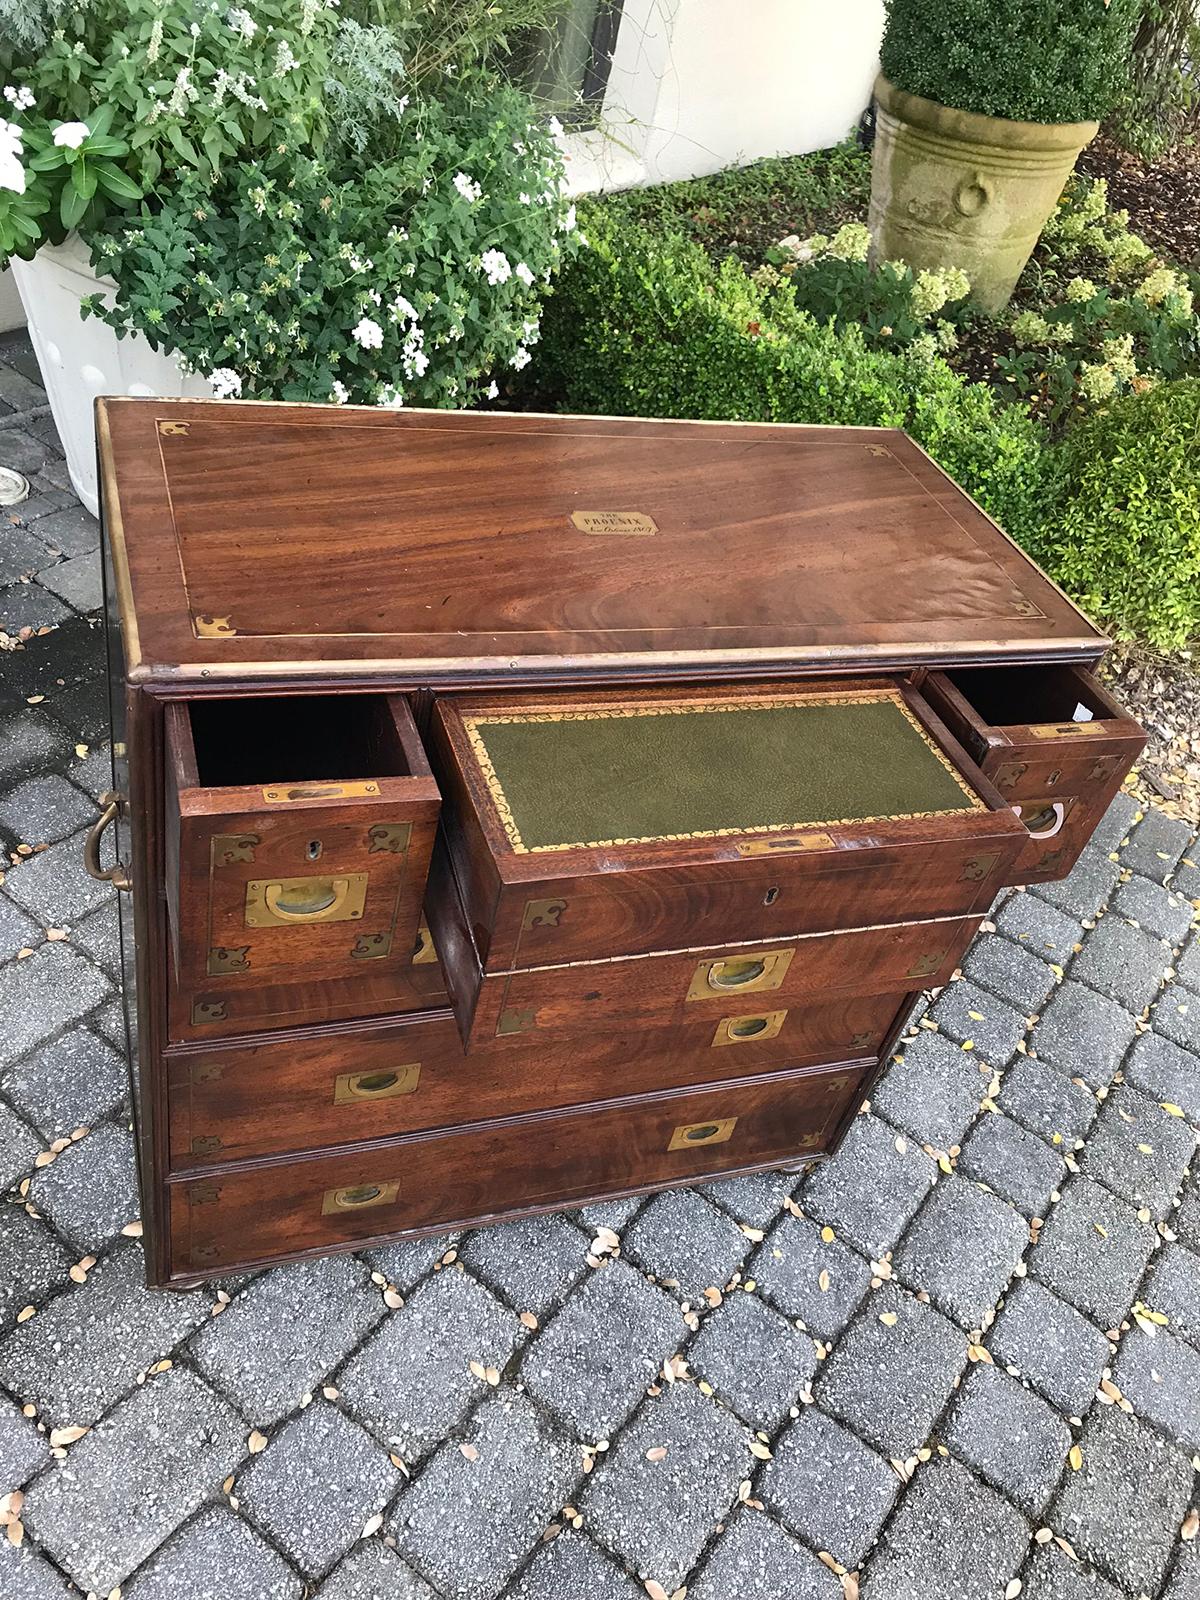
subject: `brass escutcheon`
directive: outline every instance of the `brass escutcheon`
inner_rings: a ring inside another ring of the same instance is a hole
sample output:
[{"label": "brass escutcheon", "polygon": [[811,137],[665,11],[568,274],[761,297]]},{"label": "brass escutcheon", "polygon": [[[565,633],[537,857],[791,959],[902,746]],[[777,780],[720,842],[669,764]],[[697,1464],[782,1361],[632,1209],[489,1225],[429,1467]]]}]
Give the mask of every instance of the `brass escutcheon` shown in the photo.
[{"label": "brass escutcheon", "polygon": [[726,1142],[730,1139],[738,1118],[733,1117],[692,1124],[679,1125],[674,1130],[667,1148],[671,1151]]},{"label": "brass escutcheon", "polygon": [[420,1063],[409,1063],[389,1070],[340,1074],[335,1078],[333,1104],[345,1104],[368,1100],[379,1100],[412,1094],[418,1087],[421,1070]]},{"label": "brass escutcheon", "polygon": [[738,1044],[755,1040],[761,1041],[776,1037],[780,1032],[788,1013],[786,1009],[765,1013],[731,1016],[723,1018],[718,1023],[711,1043],[713,1047]]},{"label": "brass escutcheon", "polygon": [[244,922],[247,927],[274,927],[284,925],[308,925],[358,919],[362,917],[368,881],[366,872],[335,877],[300,877],[248,881],[246,887]]},{"label": "brass escutcheon", "polygon": [[325,1192],[322,1203],[322,1214],[326,1215],[349,1211],[360,1210],[392,1203],[398,1198],[399,1185],[397,1181],[378,1183],[369,1182],[358,1185],[330,1189]]},{"label": "brass escutcheon", "polygon": [[688,1001],[712,998],[733,992],[744,993],[762,992],[777,989],[783,982],[795,953],[794,949],[750,952],[714,959],[705,959],[697,964],[686,997]]}]

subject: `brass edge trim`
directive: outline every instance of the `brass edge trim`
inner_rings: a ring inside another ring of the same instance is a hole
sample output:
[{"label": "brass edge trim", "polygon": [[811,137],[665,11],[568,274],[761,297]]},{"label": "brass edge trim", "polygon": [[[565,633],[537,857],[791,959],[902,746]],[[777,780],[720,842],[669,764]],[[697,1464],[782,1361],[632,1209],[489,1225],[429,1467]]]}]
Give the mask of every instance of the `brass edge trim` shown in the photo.
[{"label": "brass edge trim", "polygon": [[127,673],[142,662],[140,635],[133,594],[115,466],[113,460],[107,405],[102,401],[96,408],[97,442],[100,469],[99,492],[117,596],[118,613],[121,621],[124,664]]},{"label": "brass edge trim", "polygon": [[[564,708],[545,712],[460,714],[462,725],[493,805],[513,851],[518,854],[549,854],[583,848],[609,848],[651,843],[800,832],[824,827],[934,818],[988,810],[984,801],[969,785],[908,706],[899,690],[864,690],[826,694],[791,694],[762,699],[731,699],[723,701],[679,700],[656,704],[580,709]],[[480,729],[498,725],[627,719],[655,716],[725,713],[820,705],[894,704],[968,800],[966,807],[876,816],[808,819],[776,824],[530,846],[525,845]]]}]

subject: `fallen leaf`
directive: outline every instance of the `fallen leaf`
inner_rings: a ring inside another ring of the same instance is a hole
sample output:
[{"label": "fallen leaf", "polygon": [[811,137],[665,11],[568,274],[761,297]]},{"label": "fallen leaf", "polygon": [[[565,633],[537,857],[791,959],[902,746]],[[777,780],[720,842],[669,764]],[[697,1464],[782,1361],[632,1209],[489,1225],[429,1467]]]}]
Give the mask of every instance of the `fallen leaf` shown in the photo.
[{"label": "fallen leaf", "polygon": [[1200,1511],[1192,1507],[1188,1512],[1181,1526],[1180,1536],[1183,1541],[1192,1542],[1200,1531]]},{"label": "fallen leaf", "polygon": [[1077,1471],[1081,1470],[1083,1463],[1083,1456],[1081,1448],[1078,1444],[1074,1444],[1071,1448],[1068,1454],[1068,1460],[1073,1470]]},{"label": "fallen leaf", "polygon": [[662,1446],[649,1449],[646,1453],[646,1460],[653,1462],[658,1462],[664,1460],[668,1453],[667,1448]]},{"label": "fallen leaf", "polygon": [[49,1436],[49,1441],[52,1447],[65,1447],[77,1441],[90,1431],[88,1427],[72,1426],[53,1429]]},{"label": "fallen leaf", "polygon": [[267,1437],[260,1431],[256,1429],[250,1433],[248,1440],[248,1449],[251,1454],[256,1454],[265,1449],[268,1442]]},{"label": "fallen leaf", "polygon": [[464,1443],[459,1446],[461,1454],[469,1461],[473,1462],[478,1460],[479,1453],[477,1449],[474,1445],[468,1443]]}]

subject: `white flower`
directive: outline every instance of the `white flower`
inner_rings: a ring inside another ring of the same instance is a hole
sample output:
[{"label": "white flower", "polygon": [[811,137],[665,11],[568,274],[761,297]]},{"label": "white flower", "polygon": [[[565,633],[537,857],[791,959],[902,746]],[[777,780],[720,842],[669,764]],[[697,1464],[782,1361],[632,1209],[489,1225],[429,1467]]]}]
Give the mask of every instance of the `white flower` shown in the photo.
[{"label": "white flower", "polygon": [[226,16],[227,25],[247,41],[251,41],[259,29],[257,24],[246,9],[241,7],[233,7],[228,12]]},{"label": "white flower", "polygon": [[489,385],[485,392],[486,397],[490,399],[496,399],[499,395],[499,388],[497,383],[493,380]]},{"label": "white flower", "polygon": [[284,77],[289,72],[297,68],[299,63],[293,52],[289,42],[283,38],[277,42],[274,66],[272,75],[276,77]]},{"label": "white flower", "polygon": [[480,185],[464,172],[460,171],[455,174],[453,185],[460,195],[469,202],[474,202],[481,198],[482,191]]},{"label": "white flower", "polygon": [[199,92],[190,82],[192,68],[185,66],[179,70],[176,76],[172,93],[168,103],[168,108],[172,115],[179,117],[185,114],[190,103],[194,103],[199,97]]},{"label": "white flower", "polygon": [[190,36],[194,39],[199,37],[201,32],[200,26],[196,23],[192,22],[189,27]]},{"label": "white flower", "polygon": [[417,323],[419,316],[417,310],[405,296],[397,294],[391,305],[391,312],[394,321],[403,318],[412,323]]},{"label": "white flower", "polygon": [[510,363],[513,368],[518,371],[528,365],[531,359],[529,351],[523,346],[519,346]]},{"label": "white flower", "polygon": [[35,96],[29,88],[24,86],[8,86],[3,90],[4,98],[18,111],[31,109],[35,103]]},{"label": "white flower", "polygon": [[490,285],[496,286],[505,282],[511,276],[512,268],[504,252],[494,249],[483,252],[480,263],[480,268],[485,274]]},{"label": "white flower", "polygon": [[521,192],[518,197],[520,203],[527,206],[531,204],[531,198],[529,194],[525,192]]},{"label": "white flower", "polygon": [[0,118],[0,188],[24,194],[26,187],[26,179],[21,159],[23,134],[19,126]]},{"label": "white flower", "polygon": [[146,61],[151,64],[157,61],[161,47],[163,35],[163,23],[161,17],[157,17],[153,22],[146,49]]},{"label": "white flower", "polygon": [[562,125],[558,118],[552,115],[549,120],[548,125],[549,130],[552,136],[556,141],[564,139],[564,130]]},{"label": "white flower", "polygon": [[525,343],[529,344],[533,344],[537,342],[539,337],[539,324],[537,320],[526,320],[523,324],[523,338]]},{"label": "white flower", "polygon": [[576,206],[572,203],[568,208],[562,220],[561,226],[564,231],[569,232],[574,230],[577,224],[576,211]]},{"label": "white flower", "polygon": [[383,329],[379,323],[367,317],[363,317],[352,331],[352,337],[364,350],[381,349],[383,341]]},{"label": "white flower", "polygon": [[83,122],[72,122],[62,124],[53,131],[53,142],[55,146],[78,149],[91,132],[87,124]]},{"label": "white flower", "polygon": [[344,404],[348,401],[349,392],[346,386],[338,380],[334,380],[331,387],[332,397],[337,404]]},{"label": "white flower", "polygon": [[242,388],[242,382],[240,376],[230,368],[218,368],[209,375],[209,380],[215,398],[236,398],[240,396]]},{"label": "white flower", "polygon": [[534,275],[529,267],[523,262],[519,262],[514,269],[515,274],[519,280],[527,286],[532,286],[534,282]]}]

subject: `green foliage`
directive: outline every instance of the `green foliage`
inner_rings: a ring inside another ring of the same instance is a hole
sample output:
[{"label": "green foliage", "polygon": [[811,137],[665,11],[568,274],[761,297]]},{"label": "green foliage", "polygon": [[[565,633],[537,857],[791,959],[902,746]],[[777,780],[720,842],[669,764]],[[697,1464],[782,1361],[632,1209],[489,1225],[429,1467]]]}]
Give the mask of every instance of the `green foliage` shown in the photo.
[{"label": "green foliage", "polygon": [[1058,506],[1033,551],[1078,601],[1122,635],[1142,637],[1165,651],[1184,647],[1200,637],[1200,378],[1167,383],[1145,394],[1120,400],[1075,428],[1057,452]]},{"label": "green foliage", "polygon": [[810,230],[853,218],[865,211],[870,189],[870,154],[852,139],[831,149],[800,156],[768,159],[701,178],[589,198],[583,218],[585,231],[593,217],[599,227],[641,226],[660,235],[677,233],[700,244],[715,258],[731,253],[758,260],[779,237],[794,230]]},{"label": "green foliage", "polygon": [[573,210],[559,193],[560,157],[551,133],[533,121],[528,100],[513,90],[498,90],[480,105],[454,108],[433,101],[421,108],[420,135],[389,161],[331,165],[285,151],[255,167],[238,164],[215,186],[196,173],[184,177],[133,223],[124,218],[94,238],[93,263],[116,278],[120,291],[111,310],[97,297],[85,308],[123,332],[135,329],[179,352],[187,366],[212,376],[216,392],[293,400],[462,406],[484,393],[496,394],[492,370],[521,369],[539,335],[540,291],[565,249],[573,250]]},{"label": "green foliage", "polygon": [[1004,5],[979,0],[886,0],[887,19],[881,53],[882,71],[897,88],[953,108],[999,117],[1042,123],[1068,123],[1103,118],[1116,101],[1127,79],[1133,28],[1140,0],[1010,0]]},{"label": "green foliage", "polygon": [[1195,129],[1200,121],[1200,86],[1197,82],[1195,64],[1200,58],[1200,15],[1193,0],[1143,0],[1134,38],[1130,73],[1110,122],[1109,130],[1127,148],[1147,160],[1154,160]]},{"label": "green foliage", "polygon": [[1171,379],[1195,371],[1200,349],[1200,317],[1196,316],[1193,286],[1187,275],[1163,263],[1129,227],[1127,213],[1108,211],[1105,181],[1073,177],[1044,232],[1036,259],[1018,293],[1026,308],[1009,313],[1004,325],[1011,342],[996,355],[996,371],[1000,384],[1056,427],[1120,395],[1141,392],[1162,378]]},{"label": "green foliage", "polygon": [[562,395],[569,409],[602,413],[904,427],[1016,537],[1031,538],[1039,525],[1043,487],[1041,433],[1019,408],[1000,406],[986,386],[964,383],[936,354],[875,350],[857,326],[822,323],[798,306],[791,282],[757,282],[731,259],[714,266],[699,247],[678,237],[662,241],[636,229],[598,229],[595,215],[589,223],[589,242],[562,273],[548,306],[538,379]]}]

